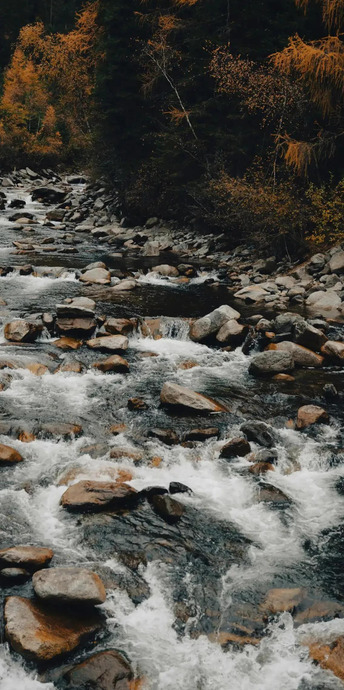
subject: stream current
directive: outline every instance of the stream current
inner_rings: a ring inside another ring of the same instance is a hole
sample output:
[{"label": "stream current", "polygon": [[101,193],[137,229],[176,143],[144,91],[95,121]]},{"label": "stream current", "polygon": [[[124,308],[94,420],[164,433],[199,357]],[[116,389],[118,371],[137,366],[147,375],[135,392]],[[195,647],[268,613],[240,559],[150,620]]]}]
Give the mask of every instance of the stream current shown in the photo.
[{"label": "stream current", "polygon": [[[13,254],[13,240],[27,241],[27,234],[9,219],[10,211],[0,212],[0,266],[18,266],[0,279],[0,296],[8,304],[0,308],[2,325],[13,319],[54,310],[65,298],[86,295],[97,299],[97,313],[112,316],[161,316],[163,335],[159,340],[143,336],[140,329],[130,336],[126,357],[131,368],[128,374],[101,374],[90,367],[100,356],[84,347],[72,354],[57,349],[47,331],[34,345],[8,345],[0,335],[0,358],[15,361],[17,367],[1,371],[11,379],[0,395],[0,442],[16,448],[25,458],[24,463],[1,469],[0,500],[0,548],[22,543],[53,548],[55,565],[83,565],[100,573],[108,590],[103,609],[107,624],[91,652],[116,648],[127,656],[146,690],[334,690],[344,687],[340,679],[311,662],[305,640],[329,642],[344,634],[344,618],[297,625],[289,612],[262,623],[259,607],[271,587],[305,587],[312,599],[343,603],[344,570],[342,557],[344,499],[335,486],[344,474],[342,410],[328,403],[331,424],[305,434],[286,427],[285,423],[303,403],[324,404],[322,386],[331,381],[343,392],[344,371],[300,371],[294,385],[279,386],[276,382],[258,381],[247,374],[250,360],[239,348],[229,352],[190,342],[186,317],[201,316],[229,300],[225,289],[206,283],[207,274],[201,273],[187,285],[175,285],[167,279],[143,276],[135,296],[119,296],[109,303],[78,281],[75,271],[99,259],[111,267],[137,271],[153,262],[130,254],[116,262],[96,240],[83,239],[76,254],[64,254],[60,224],[43,225],[48,207],[32,201],[26,189],[6,189],[7,198],[23,198],[26,210],[38,218],[34,235],[37,248],[28,255]],[[183,518],[175,525],[168,525],[145,505],[123,516],[103,514],[81,516],[69,515],[59,505],[66,486],[60,479],[73,470],[79,479],[112,481],[117,472],[131,473],[130,485],[139,490],[153,486],[168,487],[173,480],[189,486],[193,493],[176,496],[186,506]],[[244,458],[229,462],[219,457],[223,439],[238,436],[241,423],[251,419],[270,422],[276,431],[277,468],[263,477],[291,499],[286,505],[271,505],[258,500],[257,479],[247,473],[248,461]],[[231,413],[193,418],[168,414],[160,405],[159,396],[164,381],[173,381],[226,403]],[[0,690],[50,690],[60,686],[53,670],[41,675],[4,644],[0,646]],[[204,442],[169,447],[148,435],[149,428],[172,428],[181,436],[191,429],[218,425],[222,440],[212,438]],[[32,430],[44,424],[81,424],[83,432],[80,437],[57,437],[39,432],[30,444],[18,441],[18,429]],[[237,632],[242,625],[257,644],[219,644],[220,633]],[[60,363],[74,358],[86,365],[83,373],[54,372]],[[109,451],[114,448],[142,452],[144,459],[138,462],[126,456],[111,459]],[[2,590],[2,595],[32,596],[31,583]],[[128,411],[127,400],[133,397],[144,397],[147,410]],[[57,252],[46,253],[39,240],[48,236],[56,238]],[[50,370],[38,377],[25,367],[31,362],[41,362]],[[19,265],[32,264],[39,276],[20,275]],[[108,431],[113,424],[125,424],[124,432],[114,437]],[[89,647],[74,654],[73,662],[86,658]],[[42,267],[61,266],[58,278]],[[189,360],[198,365],[186,370],[178,365]]]}]

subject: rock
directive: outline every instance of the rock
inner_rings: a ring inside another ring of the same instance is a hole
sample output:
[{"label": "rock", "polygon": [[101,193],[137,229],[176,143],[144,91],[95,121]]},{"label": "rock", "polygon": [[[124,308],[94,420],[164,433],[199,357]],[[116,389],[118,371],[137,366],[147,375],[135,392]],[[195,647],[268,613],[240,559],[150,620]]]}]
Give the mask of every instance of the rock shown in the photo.
[{"label": "rock", "polygon": [[109,431],[112,435],[116,436],[120,434],[125,433],[126,430],[127,432],[127,426],[124,424],[115,424],[110,427]]},{"label": "rock", "polygon": [[48,565],[53,557],[54,553],[50,548],[31,546],[15,546],[0,550],[0,568],[15,567],[23,568],[30,571],[35,571]]},{"label": "rock", "polygon": [[62,202],[65,198],[67,193],[63,190],[59,189],[55,187],[40,187],[33,190],[31,195],[33,201],[37,200],[41,200],[45,203],[49,203],[53,204]]},{"label": "rock", "polygon": [[135,290],[137,286],[137,282],[134,280],[128,279],[124,279],[126,280],[122,280],[113,287],[112,288],[112,292],[123,292]]},{"label": "rock", "polygon": [[296,282],[296,279],[291,276],[280,276],[275,279],[275,284],[280,287],[288,289],[292,289]]},{"label": "rock", "polygon": [[166,382],[163,386],[160,396],[161,404],[176,407],[180,407],[190,411],[203,413],[218,412],[225,412],[227,411],[225,407],[219,403],[201,394],[195,392],[178,384],[171,382]]},{"label": "rock", "polygon": [[344,271],[344,252],[342,249],[341,251],[337,251],[331,258],[329,262],[329,267],[331,272],[334,273],[343,273]]},{"label": "rock", "polygon": [[289,382],[293,382],[295,381],[295,377],[291,375],[287,374],[277,374],[272,377],[273,379],[273,380],[287,383]]},{"label": "rock", "polygon": [[277,334],[289,334],[293,332],[295,328],[298,323],[305,323],[303,317],[299,314],[291,312],[286,312],[277,316],[272,323],[272,330]]},{"label": "rock", "polygon": [[97,369],[104,373],[108,372],[121,373],[127,373],[129,370],[129,364],[127,360],[118,355],[112,355],[105,360],[97,362],[95,362],[92,366]]},{"label": "rock", "polygon": [[40,324],[27,321],[19,319],[6,324],[4,330],[4,335],[7,340],[14,342],[34,342],[41,333],[42,331],[42,325]]},{"label": "rock", "polygon": [[81,435],[83,430],[81,425],[70,423],[43,423],[38,428],[37,432],[44,437],[61,437],[67,439],[77,437]]},{"label": "rock", "polygon": [[265,474],[269,471],[274,471],[275,469],[274,465],[270,463],[264,462],[259,462],[252,465],[249,469],[249,473],[258,476]]},{"label": "rock", "polygon": [[171,429],[165,429],[155,428],[149,430],[149,436],[156,438],[162,442],[169,446],[175,445],[179,443],[179,439],[176,433]]},{"label": "rock", "polygon": [[11,447],[0,443],[0,467],[4,465],[9,465],[22,462],[24,459],[20,453]]},{"label": "rock", "polygon": [[339,637],[334,643],[327,645],[319,643],[313,643],[309,644],[309,652],[312,659],[318,663],[323,668],[330,671],[344,682],[344,637]]},{"label": "rock", "polygon": [[244,438],[234,438],[227,443],[223,446],[220,453],[220,457],[228,459],[239,457],[243,457],[251,452],[251,447],[248,441]]},{"label": "rock", "polygon": [[344,360],[344,342],[331,341],[329,340],[322,346],[321,350],[322,354],[334,361],[335,363],[342,364]]},{"label": "rock", "polygon": [[329,417],[327,412],[322,408],[318,406],[314,405],[306,405],[299,408],[297,415],[296,428],[300,430],[308,427],[314,424],[322,423],[329,424]]},{"label": "rock", "polygon": [[332,601],[317,601],[307,608],[297,613],[294,617],[294,621],[299,625],[314,622],[321,620],[331,620],[335,618],[344,618],[344,607],[339,603]]},{"label": "rock", "polygon": [[100,268],[94,268],[87,271],[80,276],[80,281],[87,283],[103,285],[111,283],[111,276],[110,272],[106,269]]},{"label": "rock", "polygon": [[59,334],[68,334],[72,336],[88,337],[92,335],[94,331],[97,326],[97,321],[93,318],[58,318],[56,322],[56,328]]},{"label": "rock", "polygon": [[172,524],[180,520],[185,511],[184,506],[180,503],[166,494],[167,495],[154,495],[150,501],[156,513],[161,517],[167,522]]},{"label": "rock", "polygon": [[133,321],[129,319],[113,318],[108,318],[104,325],[107,332],[111,334],[117,334],[124,335],[130,332],[134,329],[134,325],[135,325]]},{"label": "rock", "polygon": [[240,318],[240,313],[233,309],[227,305],[223,305],[205,316],[195,321],[190,328],[190,338],[196,342],[200,342],[219,330],[224,324],[230,320]]},{"label": "rock", "polygon": [[146,229],[151,229],[155,226],[159,224],[159,219],[156,217],[151,217],[146,221],[145,226]]},{"label": "rock", "polygon": [[56,305],[56,311],[58,317],[77,318],[93,318],[95,311],[96,307],[96,303],[91,299],[84,297],[77,297],[72,299],[71,299],[64,303]]},{"label": "rock", "polygon": [[231,345],[240,345],[244,340],[248,332],[248,327],[240,324],[235,320],[233,319],[228,321],[221,327],[216,336],[216,340],[221,343],[225,343]]},{"label": "rock", "polygon": [[220,431],[218,427],[211,427],[207,428],[193,429],[184,435],[184,441],[198,442],[202,442],[214,437],[218,438],[220,434]]},{"label": "rock", "polygon": [[25,200],[19,199],[12,199],[12,200],[9,205],[10,208],[17,208],[21,209],[25,207],[26,203]]},{"label": "rock", "polygon": [[323,331],[309,324],[305,321],[300,321],[295,324],[293,331],[294,339],[296,343],[310,349],[318,352],[321,348],[326,342],[327,338]]},{"label": "rock", "polygon": [[55,221],[59,222],[63,221],[66,212],[64,209],[60,209],[56,208],[48,212],[46,215],[47,220],[51,221]]},{"label": "rock", "polygon": [[304,588],[287,588],[283,589],[270,589],[265,599],[260,608],[264,611],[271,614],[275,614],[286,611],[293,611],[305,598],[307,593]]},{"label": "rock", "polygon": [[64,350],[72,349],[73,350],[79,349],[82,345],[82,341],[79,340],[74,338],[63,336],[62,337],[54,341],[54,346]]},{"label": "rock", "polygon": [[262,376],[272,376],[277,373],[287,373],[293,370],[295,365],[293,356],[290,352],[282,351],[265,351],[254,356],[251,361],[249,368],[249,373],[257,377]]},{"label": "rock", "polygon": [[116,447],[111,450],[110,455],[111,459],[118,459],[127,458],[133,460],[134,464],[139,462],[143,459],[143,455],[142,451],[130,450],[127,448],[120,447]]},{"label": "rock", "polygon": [[102,619],[98,612],[84,616],[80,614],[76,618],[74,614],[63,613],[45,609],[42,605],[21,597],[9,597],[5,603],[5,636],[12,648],[26,659],[39,663],[52,661],[75,650],[80,644],[91,636],[101,627]]},{"label": "rock", "polygon": [[30,573],[26,569],[11,567],[13,568],[5,568],[0,571],[0,581],[4,586],[8,586],[21,584],[26,581],[31,577]]},{"label": "rock", "polygon": [[93,655],[81,663],[78,664],[64,674],[64,679],[67,683],[67,690],[135,690],[132,683],[133,673],[131,667],[123,656],[115,650],[107,650]]},{"label": "rock", "polygon": [[262,287],[258,285],[248,285],[250,286],[244,287],[235,293],[234,296],[239,299],[245,300],[247,302],[260,302],[264,300],[270,293]]},{"label": "rock", "polygon": [[40,363],[33,362],[29,364],[24,367],[34,375],[37,376],[42,376],[49,372],[49,371],[48,367]]},{"label": "rock", "polygon": [[286,352],[291,355],[296,365],[307,367],[322,367],[324,359],[323,357],[304,347],[295,343],[288,341],[283,341],[278,343],[272,343],[268,346],[266,351],[271,351]]},{"label": "rock", "polygon": [[77,512],[94,512],[102,510],[116,510],[121,509],[135,505],[138,499],[138,492],[127,484],[121,484],[106,482],[83,480],[69,487],[62,496],[61,501],[62,507],[70,511]]},{"label": "rock", "polygon": [[83,372],[85,370],[85,366],[80,361],[76,360],[72,361],[67,361],[62,363],[54,372],[54,374],[61,373],[74,373],[78,374]]},{"label": "rock", "polygon": [[112,335],[110,336],[103,336],[92,339],[87,341],[87,346],[93,350],[107,351],[112,352],[123,351],[127,350],[129,342],[127,337],[120,335]]},{"label": "rock", "polygon": [[331,290],[325,291],[318,291],[314,292],[308,297],[306,301],[306,305],[314,311],[315,310],[321,313],[329,311],[334,311],[338,310],[341,306],[341,298],[335,291]]},{"label": "rock", "polygon": [[259,488],[257,499],[259,503],[269,503],[276,504],[282,507],[286,504],[290,504],[290,498],[284,493],[279,489],[270,484],[264,482]]},{"label": "rock", "polygon": [[129,399],[128,400],[127,405],[129,410],[133,411],[144,410],[148,409],[148,405],[147,404],[142,398],[134,397]]},{"label": "rock", "polygon": [[15,213],[10,216],[9,220],[13,222],[19,221],[24,223],[24,222],[28,223],[28,222],[33,220],[34,219],[34,215],[30,213],[25,213],[17,212],[19,213]]},{"label": "rock", "polygon": [[103,604],[106,598],[106,591],[101,579],[97,574],[87,569],[74,567],[59,567],[40,570],[33,575],[32,582],[35,593],[40,600],[45,603],[57,605],[65,604],[72,605],[92,606]]},{"label": "rock", "polygon": [[161,265],[156,266],[151,270],[154,272],[167,277],[177,277],[179,276],[179,272],[177,268],[173,266],[167,264],[163,264]]},{"label": "rock", "polygon": [[193,493],[191,489],[189,487],[182,483],[178,482],[171,482],[169,485],[169,493],[171,494],[184,493],[191,494]]},{"label": "rock", "polygon": [[265,422],[257,421],[250,421],[252,422],[247,422],[241,425],[241,430],[246,436],[248,440],[256,443],[267,448],[271,448],[274,443],[274,437],[272,428],[268,426]]}]

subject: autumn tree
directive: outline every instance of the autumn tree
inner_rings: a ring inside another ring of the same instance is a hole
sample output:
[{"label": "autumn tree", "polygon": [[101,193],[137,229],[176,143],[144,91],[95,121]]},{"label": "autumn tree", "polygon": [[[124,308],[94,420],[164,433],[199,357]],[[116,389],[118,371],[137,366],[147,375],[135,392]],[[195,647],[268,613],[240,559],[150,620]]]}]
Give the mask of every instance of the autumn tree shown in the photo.
[{"label": "autumn tree", "polygon": [[[319,40],[306,41],[297,34],[290,38],[286,48],[272,56],[272,62],[283,77],[288,77],[298,81],[307,92],[316,114],[307,136],[304,140],[294,136],[288,129],[281,137],[286,162],[299,174],[306,174],[311,166],[319,166],[324,159],[333,158],[342,152],[342,141],[344,133],[344,44],[343,40],[344,18],[344,0],[318,0],[321,6],[323,23],[328,34]],[[296,4],[306,12],[311,0],[296,0]]]}]

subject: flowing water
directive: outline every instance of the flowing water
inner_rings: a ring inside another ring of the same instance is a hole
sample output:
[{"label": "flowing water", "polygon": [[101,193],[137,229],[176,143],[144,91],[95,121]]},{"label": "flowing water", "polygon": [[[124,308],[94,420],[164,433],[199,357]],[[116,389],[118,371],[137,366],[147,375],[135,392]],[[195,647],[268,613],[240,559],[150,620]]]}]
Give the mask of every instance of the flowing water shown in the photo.
[{"label": "flowing water", "polygon": [[[0,337],[0,357],[17,365],[1,372],[10,378],[0,396],[0,442],[17,448],[26,462],[1,470],[0,511],[1,546],[28,544],[47,545],[55,550],[54,565],[85,565],[99,572],[107,586],[108,596],[103,608],[107,627],[91,651],[115,648],[127,655],[147,690],[329,690],[343,687],[341,681],[311,662],[305,640],[331,641],[344,634],[344,618],[296,625],[289,612],[263,622],[259,606],[272,587],[306,587],[310,599],[343,603],[342,539],[344,520],[344,499],[335,486],[344,473],[342,410],[327,404],[332,424],[303,434],[285,426],[302,403],[324,404],[321,391],[325,382],[334,382],[339,392],[343,392],[343,370],[298,372],[296,383],[282,388],[276,383],[256,381],[248,374],[249,360],[239,348],[230,353],[189,341],[187,317],[199,316],[229,300],[225,289],[211,284],[217,273],[200,272],[188,285],[178,285],[153,273],[140,276],[136,293],[111,300],[97,298],[97,313],[115,316],[162,316],[162,338],[144,338],[140,329],[131,336],[126,356],[131,367],[129,375],[97,373],[90,365],[100,356],[84,347],[72,354],[58,350],[47,332],[34,344],[13,346]],[[0,224],[0,265],[17,267],[0,278],[0,295],[8,304],[0,308],[2,324],[16,317],[53,310],[64,298],[84,294],[97,297],[97,290],[86,288],[77,280],[77,270],[98,259],[117,269],[136,270],[149,264],[133,254],[115,261],[102,246],[85,239],[76,245],[79,253],[65,254],[61,224],[43,225],[47,208],[32,202],[27,190],[10,189],[7,196],[26,200],[26,209],[40,219],[33,234],[8,221],[9,211],[3,212]],[[168,487],[171,480],[185,483],[193,492],[176,496],[186,509],[183,518],[175,526],[163,522],[146,503],[127,514],[69,515],[58,505],[66,486],[60,479],[72,470],[79,479],[113,480],[117,472],[131,472],[131,485],[139,490],[152,486]],[[237,436],[243,420],[261,419],[275,426],[278,461],[275,472],[269,472],[264,479],[285,493],[291,501],[283,505],[259,502],[259,481],[247,472],[249,464],[245,459],[229,462],[219,457],[224,438]],[[163,382],[172,380],[213,397],[229,406],[230,414],[191,418],[168,414],[158,403]],[[0,690],[34,690],[60,687],[53,674],[41,676],[4,645],[0,646]],[[147,435],[152,427],[172,428],[181,436],[192,428],[219,426],[222,439],[169,447]],[[79,438],[50,437],[42,431],[31,444],[18,441],[19,430],[36,430],[49,423],[80,423],[84,432]],[[251,628],[248,635],[259,640],[257,644],[221,646],[215,638],[218,633],[238,632],[240,625]],[[84,373],[54,372],[60,363],[74,358],[84,363]],[[109,449],[116,448],[143,452],[140,463],[126,456],[110,460]],[[29,241],[36,247],[29,255],[13,255],[12,240]],[[143,397],[148,409],[130,413],[126,401],[132,397]],[[44,236],[56,239],[57,252],[47,254],[38,244]],[[50,371],[37,377],[26,368],[29,362],[43,362]],[[31,584],[4,589],[2,594],[32,595]],[[39,276],[21,275],[20,267],[30,261]],[[108,433],[112,424],[126,424],[126,430],[116,437]],[[185,370],[178,366],[189,359],[198,366]],[[73,661],[83,658],[84,650],[73,656]],[[55,265],[61,268],[52,275],[49,269]]]}]

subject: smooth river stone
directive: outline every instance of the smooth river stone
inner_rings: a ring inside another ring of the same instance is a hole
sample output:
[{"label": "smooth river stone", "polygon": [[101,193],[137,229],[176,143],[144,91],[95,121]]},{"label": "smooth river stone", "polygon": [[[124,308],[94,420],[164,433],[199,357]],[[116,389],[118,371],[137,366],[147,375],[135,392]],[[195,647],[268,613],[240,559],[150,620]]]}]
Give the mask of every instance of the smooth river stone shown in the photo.
[{"label": "smooth river stone", "polygon": [[219,330],[225,323],[231,320],[240,318],[240,313],[227,305],[223,305],[201,318],[196,320],[190,327],[190,337],[193,341],[200,342]]},{"label": "smooth river stone", "polygon": [[75,567],[59,567],[40,570],[35,573],[32,579],[33,588],[37,597],[44,602],[53,604],[57,604],[61,603],[65,604],[88,605],[92,606],[104,603],[106,596],[105,588],[99,576],[95,573],[86,569]]},{"label": "smooth river stone", "polygon": [[61,506],[70,511],[77,512],[94,512],[102,510],[113,510],[120,509],[132,506],[136,504],[138,499],[138,492],[127,484],[121,484],[114,482],[100,482],[88,480],[83,480],[69,487],[62,496],[61,501]]},{"label": "smooth river stone", "polygon": [[13,448],[4,444],[0,444],[0,465],[9,465],[17,463],[22,462],[24,459],[20,453]]},{"label": "smooth river stone", "polygon": [[49,548],[33,546],[19,545],[0,550],[0,568],[13,567],[20,567],[31,570],[36,570],[48,565],[53,558],[54,552]]},{"label": "smooth river stone", "polygon": [[177,407],[181,407],[187,410],[201,413],[222,412],[227,412],[228,410],[221,404],[201,394],[172,382],[166,382],[163,386],[161,393],[160,398],[162,404]]},{"label": "smooth river stone", "polygon": [[93,350],[102,350],[111,352],[122,351],[127,350],[128,346],[128,338],[124,336],[120,335],[113,335],[109,336],[104,336],[95,338],[87,341],[87,346]]}]

